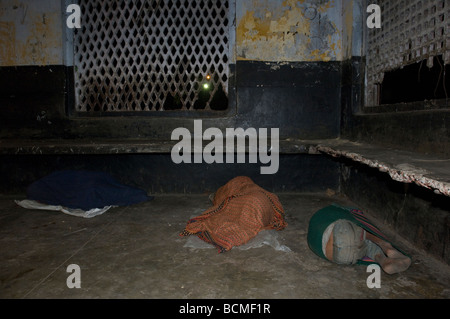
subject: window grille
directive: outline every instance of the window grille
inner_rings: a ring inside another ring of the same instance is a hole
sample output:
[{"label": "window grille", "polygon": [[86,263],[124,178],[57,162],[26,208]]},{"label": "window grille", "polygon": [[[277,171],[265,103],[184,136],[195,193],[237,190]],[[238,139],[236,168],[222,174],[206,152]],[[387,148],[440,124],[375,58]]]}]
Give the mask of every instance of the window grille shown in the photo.
[{"label": "window grille", "polygon": [[445,65],[450,62],[450,41],[447,37],[450,20],[450,0],[379,0],[369,2],[379,4],[381,8],[382,18],[381,29],[369,29],[367,36],[367,71],[366,106],[374,106],[379,104],[380,93],[379,89],[384,77],[385,72],[392,71],[417,62],[427,61],[427,66],[431,68],[435,57],[442,56]]},{"label": "window grille", "polygon": [[77,112],[118,112],[163,111],[178,110],[185,111],[226,109],[228,105],[229,49],[229,0],[194,1],[190,0],[78,0],[82,14],[81,28],[74,31],[75,99],[75,108]]}]

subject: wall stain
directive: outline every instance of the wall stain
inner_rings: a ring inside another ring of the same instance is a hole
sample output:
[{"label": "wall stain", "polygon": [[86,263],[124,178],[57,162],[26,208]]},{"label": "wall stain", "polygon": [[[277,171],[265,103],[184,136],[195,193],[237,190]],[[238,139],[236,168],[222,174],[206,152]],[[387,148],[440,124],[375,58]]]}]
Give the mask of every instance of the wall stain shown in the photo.
[{"label": "wall stain", "polygon": [[18,44],[22,60],[31,59],[33,65],[43,65],[50,64],[47,62],[53,58],[51,52],[53,48],[61,48],[61,39],[59,38],[59,34],[54,28],[54,20],[58,19],[58,15],[54,13],[49,13],[42,15],[37,15],[29,22],[31,31],[28,37],[23,41]]},{"label": "wall stain", "polygon": [[15,27],[14,23],[10,22],[0,21],[0,65],[14,65],[16,53],[14,44],[15,40]]},{"label": "wall stain", "polygon": [[59,2],[49,0],[33,1],[3,0],[0,4],[0,66],[37,65],[57,65],[62,63],[62,49],[63,45],[61,13],[61,7]]},{"label": "wall stain", "polygon": [[[333,0],[241,0],[237,2],[236,31],[236,60],[252,60],[273,62],[326,61],[341,60],[351,54],[352,22],[352,9],[352,0],[339,1]],[[63,47],[62,38],[63,22],[61,18],[61,3],[53,0],[2,0],[0,4],[0,65],[4,66],[25,65],[42,65],[61,64],[63,59]]]},{"label": "wall stain", "polygon": [[341,33],[335,21],[341,18],[337,13],[335,1],[303,1],[287,0],[283,1],[281,7],[278,1],[260,0],[254,0],[248,3],[249,10],[245,10],[238,19],[236,30],[237,60],[281,61],[326,61],[337,60],[341,58]]}]

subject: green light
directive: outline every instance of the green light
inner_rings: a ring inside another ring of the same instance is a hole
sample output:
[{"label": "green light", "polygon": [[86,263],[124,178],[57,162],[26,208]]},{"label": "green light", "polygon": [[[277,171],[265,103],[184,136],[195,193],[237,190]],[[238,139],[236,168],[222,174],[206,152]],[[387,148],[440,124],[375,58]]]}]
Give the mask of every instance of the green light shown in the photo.
[{"label": "green light", "polygon": [[205,90],[209,89],[209,84],[207,83],[205,83],[204,82],[203,87]]}]

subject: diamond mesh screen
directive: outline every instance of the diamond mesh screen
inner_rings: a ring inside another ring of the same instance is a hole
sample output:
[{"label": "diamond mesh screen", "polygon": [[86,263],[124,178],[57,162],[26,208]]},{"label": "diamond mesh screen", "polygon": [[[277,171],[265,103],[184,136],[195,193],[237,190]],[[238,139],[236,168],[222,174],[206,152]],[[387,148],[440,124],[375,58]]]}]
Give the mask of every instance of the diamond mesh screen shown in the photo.
[{"label": "diamond mesh screen", "polygon": [[228,0],[193,1],[189,0],[115,0],[111,1],[95,0],[78,0],[82,13],[82,28],[74,31],[74,48],[76,112],[110,112],[187,110],[222,110],[227,108],[228,104],[229,6]]},{"label": "diamond mesh screen", "polygon": [[382,12],[382,29],[372,29],[368,32],[367,45],[367,83],[366,102],[367,106],[377,105],[379,100],[379,84],[382,83],[385,72],[394,70],[416,62],[427,60],[430,68],[435,56],[442,55],[446,65],[450,62],[450,41],[447,37],[450,20],[450,0],[380,0],[369,2],[379,4]]}]

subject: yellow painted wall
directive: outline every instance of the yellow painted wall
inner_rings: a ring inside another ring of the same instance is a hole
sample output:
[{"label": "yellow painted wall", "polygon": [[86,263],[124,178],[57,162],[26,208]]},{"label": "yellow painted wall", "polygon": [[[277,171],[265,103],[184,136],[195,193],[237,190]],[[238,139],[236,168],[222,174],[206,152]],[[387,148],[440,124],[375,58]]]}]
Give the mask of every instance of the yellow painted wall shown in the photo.
[{"label": "yellow painted wall", "polygon": [[[351,56],[352,26],[352,0],[236,0],[236,13],[235,56],[231,61],[248,60],[285,62],[320,61],[340,61]],[[0,66],[43,65],[64,64],[63,27],[61,1],[55,0],[0,0]]]},{"label": "yellow painted wall", "polygon": [[63,64],[63,38],[61,1],[51,0],[31,0],[26,1],[12,0],[0,0],[0,66],[43,65],[59,65]]},{"label": "yellow painted wall", "polygon": [[[341,61],[349,55],[351,49],[352,11],[352,1],[346,0],[266,0],[238,0],[236,4],[236,56],[237,60],[249,60],[286,62],[301,61]],[[343,36],[343,31],[348,32]]]}]

